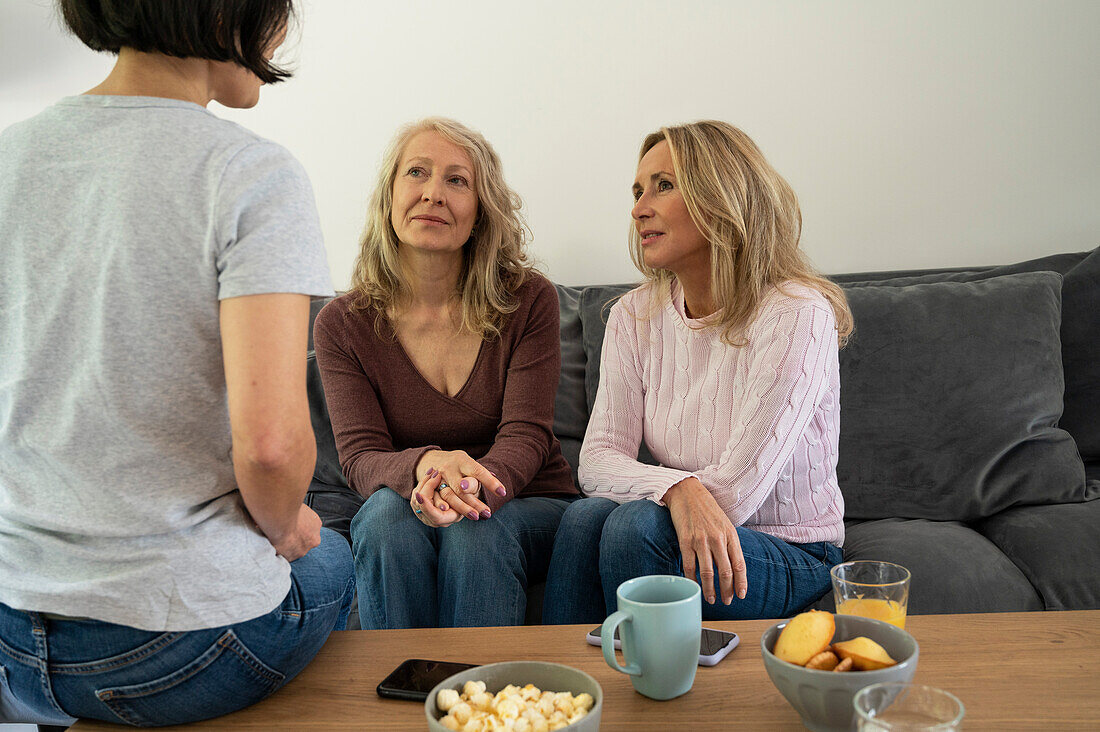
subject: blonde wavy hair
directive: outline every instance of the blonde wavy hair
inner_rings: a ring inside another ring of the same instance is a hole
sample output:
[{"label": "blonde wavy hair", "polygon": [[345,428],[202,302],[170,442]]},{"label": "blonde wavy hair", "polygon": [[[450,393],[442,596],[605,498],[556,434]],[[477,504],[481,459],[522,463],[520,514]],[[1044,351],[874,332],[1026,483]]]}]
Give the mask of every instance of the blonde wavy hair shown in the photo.
[{"label": "blonde wavy hair", "polygon": [[385,318],[376,318],[375,327],[381,334],[381,322],[390,320],[410,291],[399,260],[399,240],[392,224],[393,188],[401,159],[410,140],[423,131],[434,131],[466,152],[474,164],[474,187],[478,202],[478,214],[471,237],[463,247],[463,265],[455,295],[461,299],[460,329],[479,334],[485,341],[498,336],[505,318],[517,308],[515,293],[534,269],[526,249],[529,229],[521,213],[522,200],[505,182],[499,157],[493,148],[481,134],[456,121],[440,117],[432,117],[408,124],[400,129],[387,150],[369,206],[367,219],[352,277],[350,309],[354,312],[372,309]]},{"label": "blonde wavy hair", "polygon": [[[706,120],[663,128],[644,138],[638,160],[663,140],[669,144],[676,179],[691,218],[711,246],[711,295],[720,311],[708,327],[720,328],[722,341],[737,346],[747,342],[744,336],[768,288],[790,281],[818,290],[831,304],[837,323],[839,345],[844,346],[853,328],[853,319],[842,288],[818,274],[798,246],[801,232],[801,215],[797,197],[788,183],[767,161],[755,143],[743,131],[723,121]],[[670,271],[651,268],[644,263],[640,234],[633,226],[629,240],[632,260],[652,286],[669,285],[674,276]]]}]

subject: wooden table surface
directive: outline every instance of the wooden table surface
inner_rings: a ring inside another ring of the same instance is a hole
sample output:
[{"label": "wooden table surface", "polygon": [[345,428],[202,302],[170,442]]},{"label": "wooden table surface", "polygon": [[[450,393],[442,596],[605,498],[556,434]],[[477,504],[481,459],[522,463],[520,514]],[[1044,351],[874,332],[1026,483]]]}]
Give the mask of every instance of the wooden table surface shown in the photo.
[{"label": "wooden table surface", "polygon": [[[597,678],[605,696],[601,730],[720,729],[803,730],[797,715],[771,683],[764,670],[759,643],[762,633],[774,620],[705,623],[740,634],[742,644],[716,667],[700,667],[692,690],[680,698],[661,703],[634,693],[628,677],[605,666],[600,650],[583,640],[590,626],[529,626],[512,628],[349,631],[334,634],[311,665],[284,688],[258,705],[216,720],[166,729],[224,730],[426,730],[422,704],[378,698],[374,688],[385,675],[407,657],[480,663],[525,659],[553,661],[580,668]],[[911,616],[906,625],[922,647],[915,682],[950,690],[966,705],[965,729],[1100,729],[1100,610],[1088,611]],[[119,729],[107,723],[82,721],[70,728],[75,732]]]}]

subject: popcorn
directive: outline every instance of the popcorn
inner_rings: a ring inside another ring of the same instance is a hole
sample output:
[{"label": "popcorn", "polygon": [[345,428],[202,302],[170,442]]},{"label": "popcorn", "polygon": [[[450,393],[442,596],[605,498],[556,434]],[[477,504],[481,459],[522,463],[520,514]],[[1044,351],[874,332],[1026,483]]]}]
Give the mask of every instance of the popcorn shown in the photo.
[{"label": "popcorn", "polygon": [[446,729],[458,732],[546,732],[561,729],[583,718],[593,708],[594,700],[590,694],[583,693],[575,697],[569,692],[542,691],[530,683],[521,688],[510,683],[494,695],[487,692],[483,681],[467,681],[461,694],[452,689],[443,689],[437,694],[436,706],[448,714],[439,720]]},{"label": "popcorn", "polygon": [[437,695],[437,705],[440,710],[444,712],[450,711],[460,700],[460,695],[455,689],[442,689]]},{"label": "popcorn", "polygon": [[505,698],[495,705],[494,710],[497,715],[503,719],[515,719],[519,717],[520,711],[518,696]]},{"label": "popcorn", "polygon": [[555,710],[552,696],[543,695],[543,697],[539,699],[535,706],[536,711],[542,716],[546,718],[549,718]]},{"label": "popcorn", "polygon": [[552,698],[554,709],[564,714],[564,716],[568,716],[572,714],[574,705],[573,695],[568,692],[555,693]]},{"label": "popcorn", "polygon": [[470,718],[473,712],[472,708],[464,699],[452,707],[449,711],[448,716],[453,716],[460,725],[465,725]]}]

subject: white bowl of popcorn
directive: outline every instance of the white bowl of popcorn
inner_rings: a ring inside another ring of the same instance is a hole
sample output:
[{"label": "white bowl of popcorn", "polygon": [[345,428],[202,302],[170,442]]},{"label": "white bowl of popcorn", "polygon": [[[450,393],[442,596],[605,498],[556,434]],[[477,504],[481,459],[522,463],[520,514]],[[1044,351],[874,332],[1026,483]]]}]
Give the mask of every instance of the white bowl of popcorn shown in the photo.
[{"label": "white bowl of popcorn", "polygon": [[426,698],[425,711],[431,732],[550,732],[561,729],[571,732],[595,732],[599,727],[602,704],[602,689],[593,677],[579,670],[560,664],[531,661],[512,661],[476,667],[453,675],[436,686]]}]

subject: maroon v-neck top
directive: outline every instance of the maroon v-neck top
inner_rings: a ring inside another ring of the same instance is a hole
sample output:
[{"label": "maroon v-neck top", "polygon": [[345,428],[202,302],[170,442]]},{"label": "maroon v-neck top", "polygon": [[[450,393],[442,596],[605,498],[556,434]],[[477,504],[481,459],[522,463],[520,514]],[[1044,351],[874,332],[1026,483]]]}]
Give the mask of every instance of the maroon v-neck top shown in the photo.
[{"label": "maroon v-neck top", "polygon": [[518,309],[507,317],[499,337],[483,342],[471,373],[460,391],[452,397],[439,392],[418,372],[387,322],[382,324],[381,338],[375,328],[376,311],[349,312],[350,295],[339,296],[320,311],[314,327],[315,349],[343,473],[351,487],[365,497],[386,486],[408,499],[416,485],[415,466],[423,454],[430,449],[463,450],[502,480],[508,492],[505,498],[484,490],[481,497],[493,511],[515,496],[570,496],[578,493],[552,428],[555,396],[560,372],[560,338],[558,300],[552,283],[534,274],[518,289]]}]

